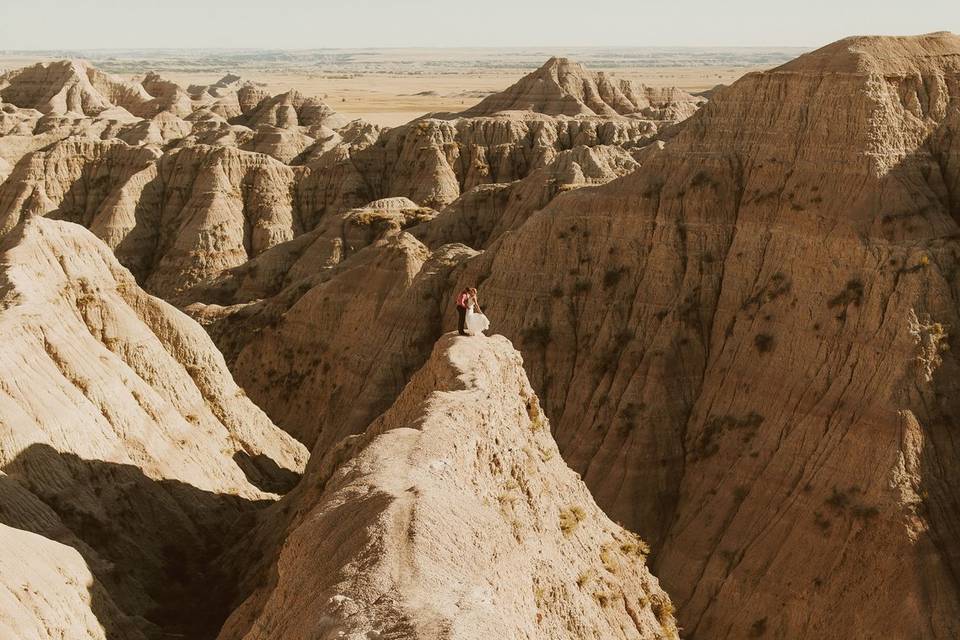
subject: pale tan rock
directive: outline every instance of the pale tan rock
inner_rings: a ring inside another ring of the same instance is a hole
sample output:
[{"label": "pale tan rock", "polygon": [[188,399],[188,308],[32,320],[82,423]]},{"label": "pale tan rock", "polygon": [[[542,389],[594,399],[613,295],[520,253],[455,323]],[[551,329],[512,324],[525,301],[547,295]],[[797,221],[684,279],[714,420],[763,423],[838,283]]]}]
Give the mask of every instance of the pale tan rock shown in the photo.
[{"label": "pale tan rock", "polygon": [[269,155],[285,163],[292,164],[308,147],[312,147],[317,141],[312,137],[293,128],[279,128],[267,125],[260,125],[252,138],[242,145],[242,149]]},{"label": "pale tan rock", "polygon": [[366,432],[344,445],[351,453],[332,452],[311,465],[310,483],[288,499],[299,515],[291,520],[271,583],[259,588],[232,614],[219,639],[383,637],[410,638],[677,638],[670,601],[644,566],[645,543],[605,518],[578,477],[563,464],[515,350],[505,338],[464,338],[447,334],[393,404]]},{"label": "pale tan rock", "polygon": [[[21,109],[8,105],[4,105],[4,110],[0,126],[0,160],[7,164],[7,174],[0,177],[0,183],[13,172],[14,167],[28,154],[51,146],[55,143],[70,137],[76,136],[96,140],[118,137],[137,136],[133,131],[143,127],[143,122],[124,111],[116,118],[111,118],[112,111],[106,111],[93,118],[66,115],[62,116],[43,115],[33,109]],[[152,142],[155,138],[151,138],[142,142]]]},{"label": "pale tan rock", "polygon": [[[229,589],[210,562],[224,548],[231,526],[246,526],[236,519],[288,489],[305,465],[306,450],[272,424],[233,381],[222,358],[201,328],[173,307],[144,293],[103,243],[82,227],[65,222],[32,217],[6,234],[0,244],[0,466],[0,522],[37,536],[3,530],[2,565],[16,563],[15,554],[32,546],[40,555],[21,558],[17,570],[0,573],[4,593],[20,593],[25,578],[29,588],[59,572],[70,578],[37,602],[37,594],[24,594],[33,610],[45,612],[43,637],[71,637],[86,625],[97,638],[91,616],[129,631],[118,637],[155,636],[159,628],[174,632],[218,626],[229,598],[210,598],[207,589]],[[51,539],[75,548],[83,559],[58,547]],[[12,620],[24,626],[23,610]],[[51,608],[70,607],[52,614]]]},{"label": "pale tan rock", "polygon": [[117,140],[105,141],[79,137],[69,137],[45,149],[31,153],[20,161],[0,188],[0,237],[15,226],[24,218],[41,215],[56,215],[88,226],[102,204],[118,186],[123,185],[129,177],[144,169],[161,155],[158,151],[149,147],[137,148]]},{"label": "pale tan rock", "polygon": [[295,90],[260,101],[256,107],[249,111],[245,109],[240,123],[253,128],[264,125],[282,128],[322,125],[335,129],[346,125],[350,120],[338,114],[320,99],[304,96]]},{"label": "pale tan rock", "polygon": [[165,146],[172,142],[187,137],[192,131],[192,125],[169,111],[161,111],[150,119],[143,120],[126,128],[116,136],[132,146],[149,145]]},{"label": "pale tan rock", "polygon": [[156,103],[153,96],[142,85],[122,80],[98,70],[84,61],[74,60],[62,60],[48,63],[41,63],[0,76],[0,99],[19,107],[36,109],[43,113],[60,114],[72,113],[83,116],[96,116],[113,109],[122,109],[136,116],[150,116],[169,106]]},{"label": "pale tan rock", "polygon": [[274,247],[240,266],[230,270],[210,285],[199,287],[188,294],[189,298],[225,305],[239,304],[274,296],[289,287],[317,277],[327,270],[334,268],[360,250],[379,240],[432,219],[438,213],[402,197],[378,200],[340,214],[324,216],[316,228],[298,236],[293,240]]},{"label": "pale tan rock", "polygon": [[504,91],[490,95],[474,107],[463,112],[463,116],[481,116],[510,111],[531,111],[552,115],[575,116],[611,116],[635,114],[653,120],[681,121],[693,114],[706,100],[675,88],[653,88],[631,81],[617,79],[606,74],[589,72],[581,65],[567,58],[554,57],[547,61],[543,66]]},{"label": "pale tan rock", "polygon": [[158,114],[165,113],[179,117],[185,117],[194,111],[194,105],[188,93],[173,81],[163,79],[159,74],[151,72],[147,74],[140,84],[153,99],[151,104],[143,110],[143,116],[148,117],[150,108]]},{"label": "pale tan rock", "polygon": [[447,207],[434,219],[414,229],[410,232],[431,247],[457,242],[482,250],[503,234],[520,228],[530,215],[541,209],[560,193],[583,187],[600,185],[632,172],[639,166],[628,153],[618,146],[578,146],[562,152],[547,166],[533,171],[524,179],[506,184],[480,185],[467,192]]},{"label": "pale tan rock", "polygon": [[97,231],[150,290],[168,296],[215,277],[230,267],[239,265],[268,248],[285,241],[303,230],[295,216],[294,188],[297,178],[295,170],[265,155],[243,152],[233,148],[189,147],[162,156],[151,147],[131,147],[119,141],[94,141],[71,138],[24,158],[0,190],[0,235],[26,216],[45,215],[75,221]]},{"label": "pale tan rock", "polygon": [[[273,326],[265,326],[239,353],[234,368],[247,392],[285,429],[312,448],[315,443],[321,452],[345,436],[357,433],[392,402],[410,374],[424,362],[440,329],[439,322],[450,271],[476,252],[457,244],[432,252],[406,232],[393,232],[358,252],[318,278],[297,283],[293,299],[280,295],[280,308],[267,317],[275,318]],[[235,347],[224,346],[226,351],[234,352]],[[235,332],[226,330],[228,338]]]},{"label": "pale tan rock", "polygon": [[[138,287],[187,305],[215,338],[248,392],[295,436],[315,447],[318,468],[340,466],[341,439],[361,432],[391,405],[433,348],[458,270],[478,253],[458,241],[487,245],[523,228],[527,219],[559,192],[611,180],[637,167],[626,151],[656,138],[661,124],[645,118],[552,116],[528,112],[476,118],[438,116],[387,132],[361,121],[347,122],[320,101],[291,92],[274,97],[236,78],[185,91],[153,74],[136,84],[120,81],[85,65],[68,61],[4,76],[0,152],[10,176],[0,187],[1,268],[0,335],[9,335],[0,369],[0,399],[0,441],[0,522],[76,549],[88,572],[71,553],[57,554],[30,574],[66,571],[78,580],[56,594],[60,615],[30,603],[61,635],[88,626],[94,638],[212,633],[238,595],[254,594],[233,620],[275,625],[281,609],[261,606],[256,585],[299,511],[330,506],[317,484],[279,508],[261,558],[232,542],[254,523],[249,511],[289,487],[304,463],[304,450],[244,397],[200,328]],[[584,539],[557,529],[579,513],[549,501],[519,511],[545,539],[496,538],[505,558],[491,560],[473,544],[438,556],[438,538],[423,551],[437,577],[453,566],[460,576],[512,571],[497,595],[516,609],[502,626],[479,605],[464,634],[506,627],[528,637],[607,637],[611,628],[631,637],[673,637],[672,607],[639,561],[637,541],[605,520],[558,458],[533,460],[495,442],[509,403],[492,401],[483,425],[495,441],[482,455],[538,465],[533,486],[553,499],[584,498]],[[427,246],[408,233],[466,190],[518,179],[507,191],[519,199],[477,215],[480,231],[437,227]],[[510,388],[527,389],[515,355],[504,342],[490,342],[490,357],[505,368]],[[542,552],[560,567],[508,562],[521,551]],[[513,426],[512,442],[551,446],[547,428],[535,437]],[[432,498],[423,506],[455,519],[471,512]],[[313,610],[291,615],[304,634],[323,620]],[[498,523],[503,510],[480,502],[477,522]],[[577,563],[608,565],[600,574],[572,574]],[[485,472],[477,480],[486,495],[498,485]],[[381,464],[382,450],[371,444],[370,463]],[[43,216],[81,223],[104,242],[73,225]],[[519,410],[535,400],[510,398]],[[318,579],[308,566],[304,585]]]},{"label": "pale tan rock", "polygon": [[22,640],[58,637],[97,640],[139,640],[145,638],[142,632],[120,613],[90,572],[81,555],[69,546],[57,543],[46,537],[0,524],[0,574],[4,590],[0,598],[0,637]]},{"label": "pale tan rock", "polygon": [[650,121],[621,118],[579,118],[555,117],[529,112],[516,112],[487,117],[447,119],[429,118],[389,130],[374,145],[364,150],[353,160],[368,185],[372,185],[374,194],[403,195],[423,205],[438,208],[453,202],[460,194],[480,184],[502,183],[521,179],[553,161],[561,152],[579,146],[619,145],[630,146],[646,143],[657,134],[657,125]]}]

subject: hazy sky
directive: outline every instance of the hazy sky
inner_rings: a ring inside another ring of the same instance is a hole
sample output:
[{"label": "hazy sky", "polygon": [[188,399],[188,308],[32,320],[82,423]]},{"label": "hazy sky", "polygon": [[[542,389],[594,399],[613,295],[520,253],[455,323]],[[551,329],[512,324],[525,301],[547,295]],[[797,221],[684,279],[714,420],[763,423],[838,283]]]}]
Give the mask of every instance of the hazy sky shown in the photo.
[{"label": "hazy sky", "polygon": [[851,34],[912,34],[943,30],[960,32],[960,0],[793,0],[789,2],[756,0],[477,0],[473,2],[445,2],[438,0],[171,0],[0,0],[0,49],[176,48],[199,47],[275,48],[458,46],[817,46]]}]

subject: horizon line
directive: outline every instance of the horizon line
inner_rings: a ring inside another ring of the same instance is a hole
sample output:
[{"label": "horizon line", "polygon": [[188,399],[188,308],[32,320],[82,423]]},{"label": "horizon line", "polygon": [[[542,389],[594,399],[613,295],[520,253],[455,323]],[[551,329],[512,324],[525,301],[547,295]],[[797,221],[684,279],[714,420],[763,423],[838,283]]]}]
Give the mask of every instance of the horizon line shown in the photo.
[{"label": "horizon line", "polygon": [[373,51],[396,50],[486,50],[496,51],[511,50],[529,50],[555,48],[571,48],[605,50],[620,50],[705,49],[709,50],[732,49],[806,49],[815,48],[824,45],[638,45],[593,45],[571,44],[544,44],[542,45],[479,45],[473,46],[455,45],[410,45],[367,47],[208,47],[199,46],[179,47],[67,47],[16,49],[0,49],[0,54],[59,52],[73,51],[80,52],[197,51],[223,51],[228,52],[263,51],[305,52],[318,51]]}]

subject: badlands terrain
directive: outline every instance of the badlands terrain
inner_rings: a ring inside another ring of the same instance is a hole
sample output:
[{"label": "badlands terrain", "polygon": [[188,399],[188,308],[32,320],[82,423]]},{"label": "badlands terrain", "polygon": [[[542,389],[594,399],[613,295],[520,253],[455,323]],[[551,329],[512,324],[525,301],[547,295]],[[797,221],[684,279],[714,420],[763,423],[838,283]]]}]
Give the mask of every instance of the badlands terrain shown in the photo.
[{"label": "badlands terrain", "polygon": [[806,51],[795,48],[567,48],[559,52],[549,49],[528,48],[400,49],[327,49],[294,51],[234,50],[129,50],[0,52],[0,71],[69,58],[85,58],[101,71],[139,80],[152,70],[183,86],[212,84],[227,74],[236,74],[252,80],[273,95],[294,89],[306,95],[321,97],[342,114],[384,126],[398,126],[430,112],[455,112],[468,108],[487,95],[503,90],[555,55],[562,54],[599,71],[654,86],[676,86],[690,92],[701,92],[722,84],[730,84],[745,73],[779,65]]},{"label": "badlands terrain", "polygon": [[[524,639],[960,638],[959,371],[955,336],[960,320],[960,37],[943,32],[914,37],[851,37],[762,70],[697,87],[641,81],[630,71],[597,72],[569,58],[544,56],[537,70],[483,87],[464,81],[462,94],[401,125],[358,118],[323,91],[282,90],[239,73],[188,83],[170,65],[139,73],[69,58],[26,64],[0,77],[0,637],[36,639]],[[478,286],[491,336],[458,336],[452,299],[464,286]]]}]

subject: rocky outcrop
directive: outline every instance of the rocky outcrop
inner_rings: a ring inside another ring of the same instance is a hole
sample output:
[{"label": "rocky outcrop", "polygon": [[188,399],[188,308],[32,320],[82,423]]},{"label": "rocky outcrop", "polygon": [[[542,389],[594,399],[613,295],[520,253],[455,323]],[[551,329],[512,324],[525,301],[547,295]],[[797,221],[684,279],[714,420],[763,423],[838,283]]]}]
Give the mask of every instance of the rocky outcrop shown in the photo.
[{"label": "rocky outcrop", "polygon": [[0,189],[0,206],[8,215],[0,217],[0,233],[15,226],[24,216],[47,215],[83,224],[100,236],[151,291],[170,296],[201,281],[211,279],[268,248],[289,239],[302,230],[294,216],[294,170],[264,155],[241,152],[231,148],[190,147],[160,157],[151,148],[135,148],[118,141],[91,141],[72,138],[30,155]]},{"label": "rocky outcrop", "polygon": [[603,184],[634,171],[639,165],[626,151],[617,146],[578,146],[562,152],[547,166],[535,170],[524,179],[504,184],[481,185],[465,193],[442,211],[436,218],[410,231],[429,246],[436,247],[456,242],[478,249],[483,249],[506,232],[518,230],[532,214],[546,206],[556,195],[578,188]]},{"label": "rocky outcrop", "polygon": [[[959,613],[956,420],[960,410],[954,334],[960,318],[956,277],[960,255],[960,40],[947,33],[917,38],[850,38],[715,91],[709,103],[678,125],[701,101],[671,91],[653,91],[557,61],[463,114],[437,114],[391,130],[337,121],[322,103],[292,93],[272,98],[233,77],[210,87],[182,93],[155,76],[133,89],[77,67],[46,67],[2,80],[0,222],[6,232],[0,322],[10,336],[0,370],[2,425],[18,425],[0,440],[0,535],[10,547],[50,555],[11,571],[28,609],[82,635],[96,617],[115,638],[142,634],[183,628],[170,611],[209,609],[211,628],[232,606],[192,592],[230,582],[241,602],[220,635],[229,638],[371,635],[497,637],[653,637],[673,634],[669,605],[639,561],[646,547],[605,520],[556,456],[536,401],[506,341],[440,337],[453,326],[452,292],[476,284],[494,329],[518,343],[560,451],[606,512],[652,542],[652,563],[677,605],[682,626],[695,638],[793,637],[957,637]],[[223,362],[276,423],[313,449],[308,481],[253,523],[253,503],[274,498],[303,452],[233,389]],[[194,324],[143,293],[103,247],[78,228],[35,216],[61,217],[90,227],[148,288],[189,306],[228,358],[221,360]],[[164,557],[160,516],[181,550],[186,539],[212,541],[181,563]],[[74,578],[44,601],[33,592],[56,571]],[[160,580],[168,566],[185,566],[200,578]],[[19,615],[12,628],[30,634],[30,616]],[[218,553],[221,577],[205,573]]]},{"label": "rocky outcrop", "polygon": [[[39,151],[33,152],[17,164],[7,181],[0,185],[0,236],[16,226],[23,218],[45,215],[62,218],[88,226],[96,224],[98,215],[119,190],[128,185],[132,178],[152,165],[160,154],[152,148],[135,148],[116,140],[94,140],[84,137],[71,136]],[[130,202],[131,206],[137,206],[139,202]]]},{"label": "rocky outcrop", "polygon": [[692,115],[706,100],[675,88],[654,88],[632,81],[617,79],[604,73],[589,72],[581,65],[567,58],[553,57],[541,67],[504,91],[490,95],[462,115],[470,117],[491,115],[509,111],[530,111],[556,116],[605,116],[632,115],[658,121],[680,121]]},{"label": "rocky outcrop", "polygon": [[[352,637],[439,638],[677,638],[670,600],[643,564],[649,549],[641,539],[611,522],[594,503],[584,485],[562,462],[516,352],[503,337],[467,338],[446,335],[390,408],[363,433],[311,462],[307,483],[286,499],[291,516],[270,577],[233,614],[220,633],[221,640],[269,636],[283,640]],[[273,514],[282,520],[282,508]]]},{"label": "rocky outcrop", "polygon": [[0,76],[0,100],[22,108],[34,109],[42,113],[62,115],[68,113],[84,116],[95,116],[107,111],[120,108],[132,113],[152,98],[141,86],[125,82],[98,71],[82,61],[63,60],[49,63],[41,63]]},{"label": "rocky outcrop", "polygon": [[954,637],[960,599],[956,563],[955,463],[959,453],[950,435],[960,414],[950,327],[960,326],[960,296],[953,281],[958,259],[957,132],[960,97],[960,39],[948,33],[916,38],[849,38],[769,72],[752,73],[720,92],[637,171],[606,185],[563,194],[469,263],[457,286],[478,283],[494,327],[522,345],[527,367],[566,460],[580,473],[605,511],[639,531],[657,550],[654,567],[679,607],[681,626],[699,638],[784,637]]},{"label": "rocky outcrop", "polygon": [[[406,197],[427,208],[444,207],[475,187],[524,179],[580,147],[617,146],[637,150],[656,136],[662,122],[643,118],[601,117],[571,118],[532,113],[509,116],[428,118],[387,131],[359,121],[348,122],[320,100],[292,92],[269,98],[260,88],[230,76],[212,86],[184,89],[152,73],[138,83],[121,81],[80,62],[65,61],[40,65],[5,75],[0,83],[4,104],[0,142],[0,233],[27,217],[41,214],[84,224],[107,242],[148,290],[171,299],[198,285],[207,285],[266,250],[317,228],[321,220],[384,197]],[[526,214],[509,213],[516,222]]]},{"label": "rocky outcrop", "polygon": [[245,264],[231,270],[209,286],[200,286],[184,294],[188,312],[207,327],[245,388],[279,425],[313,448],[324,451],[345,436],[358,433],[397,396],[411,372],[421,365],[441,328],[440,319],[449,299],[454,270],[476,253],[464,244],[482,248],[504,233],[519,229],[528,217],[560,193],[614,179],[637,167],[628,153],[615,147],[577,147],[523,180],[508,185],[478,186],[439,215],[404,198],[376,201],[340,215],[326,215],[316,229],[273,248]]},{"label": "rocky outcrop", "polygon": [[[432,252],[406,232],[391,232],[315,279],[303,279],[276,298],[259,304],[232,321],[241,320],[254,309],[267,315],[253,320],[258,324],[271,317],[273,322],[262,327],[242,349],[227,343],[226,351],[238,350],[234,368],[243,387],[285,429],[312,448],[324,451],[346,436],[360,432],[372,418],[388,407],[410,376],[424,362],[440,329],[441,309],[444,304],[452,270],[475,252],[461,245],[451,245]],[[230,321],[221,329],[212,329],[213,334],[231,339]]]},{"label": "rocky outcrop", "polygon": [[[0,635],[5,638],[43,638],[54,637],[122,640],[143,639],[145,635],[113,605],[102,586],[91,573],[80,553],[69,546],[30,532],[0,524],[0,577],[6,590],[5,597],[0,598]],[[6,482],[5,476],[0,474],[0,482]]]},{"label": "rocky outcrop", "polygon": [[338,114],[320,99],[303,95],[296,91],[291,91],[271,98],[264,99],[256,107],[239,116],[239,123],[255,129],[259,126],[266,125],[279,128],[310,127],[323,126],[334,130],[346,125],[350,120]]},{"label": "rocky outcrop", "polygon": [[402,197],[378,200],[340,214],[324,216],[316,228],[289,241],[276,246],[226,273],[210,285],[197,287],[188,293],[189,298],[219,305],[239,305],[272,297],[293,286],[302,287],[303,282],[316,282],[323,278],[324,273],[336,267],[356,253],[382,239],[434,218],[438,213]]},{"label": "rocky outcrop", "polygon": [[387,131],[375,144],[358,155],[354,162],[376,195],[403,195],[423,205],[439,208],[452,202],[463,193],[479,185],[515,181],[554,161],[561,152],[580,146],[616,145],[628,148],[645,144],[657,134],[656,124],[645,120],[598,118],[579,119],[561,118],[527,113],[487,117],[447,119],[429,118]]},{"label": "rocky outcrop", "polygon": [[0,597],[0,628],[19,637],[33,637],[38,615],[45,628],[39,637],[145,638],[164,633],[209,637],[225,618],[232,591],[231,581],[213,560],[227,545],[231,531],[238,534],[254,523],[248,514],[292,487],[306,463],[306,450],[272,424],[233,381],[222,358],[202,328],[167,304],[144,293],[103,243],[83,228],[67,222],[33,218],[16,225],[0,242],[0,522],[3,592],[16,595],[16,604]]}]

